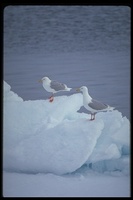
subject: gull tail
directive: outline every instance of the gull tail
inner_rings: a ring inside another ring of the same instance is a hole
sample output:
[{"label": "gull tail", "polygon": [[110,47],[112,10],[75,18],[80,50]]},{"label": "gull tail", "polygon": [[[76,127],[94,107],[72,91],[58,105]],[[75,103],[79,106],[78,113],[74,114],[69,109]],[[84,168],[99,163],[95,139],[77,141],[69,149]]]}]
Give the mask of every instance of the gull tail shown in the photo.
[{"label": "gull tail", "polygon": [[67,86],[66,91],[69,91],[73,88],[68,88]]},{"label": "gull tail", "polygon": [[65,91],[69,91],[73,88],[68,88],[66,84],[65,86]]},{"label": "gull tail", "polygon": [[108,110],[111,111],[115,109],[115,107],[108,106]]}]

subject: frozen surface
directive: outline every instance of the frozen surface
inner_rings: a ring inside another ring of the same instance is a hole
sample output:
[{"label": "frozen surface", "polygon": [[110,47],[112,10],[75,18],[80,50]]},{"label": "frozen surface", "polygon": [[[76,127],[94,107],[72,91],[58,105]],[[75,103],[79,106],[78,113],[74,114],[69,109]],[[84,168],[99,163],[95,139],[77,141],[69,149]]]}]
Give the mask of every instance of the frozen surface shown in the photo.
[{"label": "frozen surface", "polygon": [[4,197],[129,197],[130,195],[130,184],[129,179],[127,176],[115,175],[109,176],[111,175],[93,173],[91,172],[86,174],[80,175],[81,174],[76,174],[72,176],[58,176],[50,173],[46,174],[28,174],[14,173],[10,173],[4,172],[4,182],[3,187],[4,185],[3,191]]},{"label": "frozen surface", "polygon": [[[40,172],[51,172],[57,174],[61,174],[70,173],[76,170],[86,163],[91,164],[92,168],[94,163],[104,161],[108,161],[116,159],[125,159],[125,156],[129,155],[129,140],[130,138],[129,121],[126,117],[122,117],[121,113],[117,110],[109,112],[100,113],[96,115],[96,120],[92,121],[89,121],[89,115],[84,113],[79,113],[77,112],[82,105],[82,94],[74,94],[70,96],[57,96],[52,104],[47,100],[24,101],[10,90],[10,86],[6,83],[4,83],[4,127],[4,168],[8,170],[39,173]],[[128,158],[124,162],[124,169],[117,165],[118,170],[128,170]]]},{"label": "frozen surface", "polygon": [[[91,180],[95,182],[95,176],[94,172],[100,174],[98,175],[103,183],[107,179],[109,184],[115,182],[116,186],[122,176],[122,182],[119,189],[112,192],[111,187],[108,191],[104,191],[104,183],[101,189],[97,191],[96,195],[115,196],[123,195],[128,196],[129,192],[128,184],[120,194],[120,189],[125,183],[129,181],[130,170],[130,125],[129,121],[126,117],[122,117],[121,113],[117,110],[110,112],[104,112],[96,115],[96,120],[92,121],[89,121],[90,115],[85,113],[79,113],[78,111],[82,105],[82,94],[79,93],[68,96],[61,96],[55,97],[54,102],[50,103],[47,99],[43,100],[25,101],[12,91],[10,86],[4,81],[4,142],[3,146],[4,182],[4,192],[5,196],[55,196],[76,196],[85,196],[89,195],[96,196],[93,192],[95,190],[88,190],[89,184],[91,184]],[[43,185],[47,184],[47,179],[49,179],[46,192],[43,188],[34,190],[38,181]],[[26,193],[26,185],[21,189],[21,184],[28,180],[31,182],[34,181]],[[58,182],[57,190],[54,189],[52,193],[50,191],[50,184],[52,188],[54,184],[53,180]],[[120,177],[110,178],[107,177],[115,173]],[[70,186],[74,184],[75,180],[76,182],[72,192]],[[60,184],[64,188],[62,192],[59,189]],[[17,186],[16,190],[12,184],[12,180],[16,186]],[[80,188],[81,181],[82,182],[81,192],[77,190]],[[65,187],[66,183],[68,188],[67,192]],[[103,179],[101,178],[101,174],[103,174]],[[89,175],[92,179],[88,179]],[[92,178],[94,174],[94,179]]]}]

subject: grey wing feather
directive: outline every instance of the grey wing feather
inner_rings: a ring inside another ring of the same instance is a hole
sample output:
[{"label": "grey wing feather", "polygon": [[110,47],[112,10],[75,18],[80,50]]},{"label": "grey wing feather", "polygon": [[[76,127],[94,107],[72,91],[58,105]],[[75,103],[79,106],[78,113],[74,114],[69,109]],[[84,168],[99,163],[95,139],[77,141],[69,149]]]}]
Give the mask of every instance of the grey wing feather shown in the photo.
[{"label": "grey wing feather", "polygon": [[64,90],[65,90],[65,84],[61,83],[58,82],[53,80],[52,82],[51,80],[51,85],[50,83],[51,88],[57,91]]},{"label": "grey wing feather", "polygon": [[102,110],[107,108],[108,106],[108,105],[100,102],[96,100],[92,99],[92,101],[90,104],[89,102],[89,106],[93,109],[98,110]]}]

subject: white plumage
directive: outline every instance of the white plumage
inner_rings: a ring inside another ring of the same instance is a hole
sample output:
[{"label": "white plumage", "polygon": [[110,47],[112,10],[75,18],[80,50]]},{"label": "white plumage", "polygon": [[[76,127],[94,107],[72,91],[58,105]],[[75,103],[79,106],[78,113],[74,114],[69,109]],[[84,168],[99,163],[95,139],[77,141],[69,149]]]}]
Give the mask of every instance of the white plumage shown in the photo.
[{"label": "white plumage", "polygon": [[53,95],[49,97],[49,101],[52,102],[54,99],[54,93],[56,93],[62,91],[69,91],[73,88],[68,88],[67,85],[54,80],[50,80],[48,77],[44,77],[38,82],[42,82],[42,84],[44,88],[47,92],[51,92],[52,94]]},{"label": "white plumage", "polygon": [[94,99],[90,96],[88,92],[88,88],[85,86],[83,86],[79,88],[78,87],[77,91],[81,91],[83,94],[83,104],[85,108],[91,112],[91,119],[89,120],[93,120],[95,119],[95,115],[97,112],[108,111],[112,110],[115,108],[113,107],[108,106],[110,105],[105,104]]}]

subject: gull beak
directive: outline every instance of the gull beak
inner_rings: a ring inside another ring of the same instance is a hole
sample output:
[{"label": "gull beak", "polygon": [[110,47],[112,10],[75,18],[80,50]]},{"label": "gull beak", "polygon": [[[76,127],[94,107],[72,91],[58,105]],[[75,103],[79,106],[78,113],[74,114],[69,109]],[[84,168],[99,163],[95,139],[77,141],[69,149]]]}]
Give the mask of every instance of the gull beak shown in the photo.
[{"label": "gull beak", "polygon": [[80,92],[80,88],[77,88],[76,91],[79,92]]},{"label": "gull beak", "polygon": [[39,80],[37,81],[41,83],[42,81],[43,80]]}]

